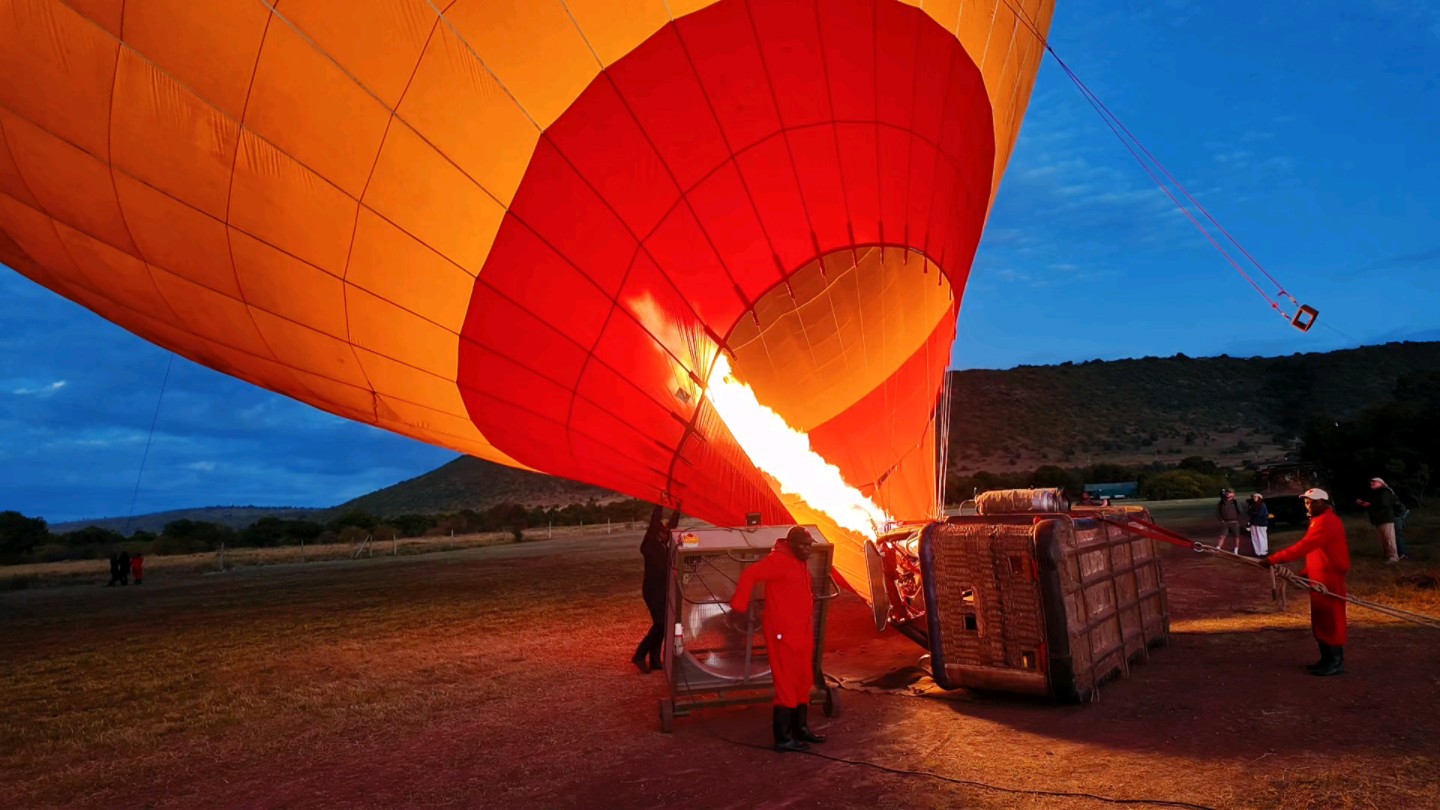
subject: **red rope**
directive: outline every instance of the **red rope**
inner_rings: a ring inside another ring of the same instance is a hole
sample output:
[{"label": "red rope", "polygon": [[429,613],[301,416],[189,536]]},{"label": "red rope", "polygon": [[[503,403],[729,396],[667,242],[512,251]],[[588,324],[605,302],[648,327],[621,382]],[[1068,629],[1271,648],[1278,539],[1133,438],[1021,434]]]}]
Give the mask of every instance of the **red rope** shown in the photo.
[{"label": "red rope", "polygon": [[1152,539],[1192,550],[1204,544],[1199,543],[1158,525],[1135,517],[1129,517],[1123,522],[1098,515],[1094,518],[1100,522]]}]

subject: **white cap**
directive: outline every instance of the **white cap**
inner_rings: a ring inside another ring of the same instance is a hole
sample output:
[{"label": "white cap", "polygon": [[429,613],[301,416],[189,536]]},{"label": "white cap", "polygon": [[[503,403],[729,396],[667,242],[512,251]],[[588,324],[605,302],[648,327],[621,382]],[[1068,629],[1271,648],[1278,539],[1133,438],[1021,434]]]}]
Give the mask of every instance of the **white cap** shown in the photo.
[{"label": "white cap", "polygon": [[1330,497],[1326,491],[1318,488],[1311,488],[1302,494],[1302,498],[1310,500],[1322,500],[1329,501]]}]

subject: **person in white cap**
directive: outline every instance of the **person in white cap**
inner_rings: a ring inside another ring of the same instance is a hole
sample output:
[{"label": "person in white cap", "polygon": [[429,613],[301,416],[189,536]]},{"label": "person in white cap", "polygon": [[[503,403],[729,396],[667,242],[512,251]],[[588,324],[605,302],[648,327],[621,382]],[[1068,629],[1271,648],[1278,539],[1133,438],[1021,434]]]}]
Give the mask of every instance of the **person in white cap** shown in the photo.
[{"label": "person in white cap", "polygon": [[1256,557],[1262,557],[1268,554],[1268,531],[1269,509],[1261,494],[1257,492],[1252,494],[1247,505],[1247,512],[1252,549]]},{"label": "person in white cap", "polygon": [[1399,562],[1399,550],[1396,537],[1395,516],[1398,500],[1395,494],[1380,477],[1370,479],[1369,485],[1374,493],[1371,501],[1356,499],[1356,504],[1368,510],[1370,522],[1375,528],[1388,563]]},{"label": "person in white cap", "polygon": [[[1305,557],[1301,575],[1322,583],[1330,593],[1343,597],[1347,594],[1346,577],[1350,568],[1348,545],[1343,524],[1332,508],[1328,492],[1313,487],[1301,495],[1311,520],[1308,531],[1298,543],[1261,559],[1261,564],[1268,567]],[[1344,646],[1347,636],[1346,601],[1311,591],[1310,596],[1312,630],[1320,652],[1320,660],[1306,667],[1312,674],[1320,676],[1343,674]]]}]

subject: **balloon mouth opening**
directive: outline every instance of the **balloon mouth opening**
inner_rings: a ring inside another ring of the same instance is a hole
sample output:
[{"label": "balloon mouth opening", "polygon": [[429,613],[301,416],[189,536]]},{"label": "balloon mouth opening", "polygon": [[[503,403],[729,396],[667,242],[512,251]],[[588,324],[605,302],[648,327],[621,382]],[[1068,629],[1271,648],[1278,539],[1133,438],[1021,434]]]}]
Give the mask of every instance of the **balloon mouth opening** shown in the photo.
[{"label": "balloon mouth opening", "polygon": [[[951,335],[958,306],[956,291],[942,268],[922,251],[903,246],[876,244],[835,249],[805,263],[768,289],[736,319],[722,342],[734,368],[755,391],[759,400],[783,416],[794,429],[808,433],[824,425],[890,380],[918,352],[923,352],[937,327],[948,322]],[[937,391],[944,374],[938,372],[922,383]]]},{"label": "balloon mouth opening", "polygon": [[[845,468],[846,457],[829,458],[809,435],[844,414],[845,410],[884,386],[906,363],[925,350],[937,327],[953,316],[956,298],[943,271],[921,252],[901,247],[876,245],[834,251],[807,263],[763,295],[730,331],[726,352],[717,353],[706,382],[707,398],[747,456],[796,518],[843,530],[872,540],[896,522],[880,496],[884,478]],[[943,375],[943,359],[931,386],[937,390]],[[930,420],[923,413],[918,432],[927,431]]]}]

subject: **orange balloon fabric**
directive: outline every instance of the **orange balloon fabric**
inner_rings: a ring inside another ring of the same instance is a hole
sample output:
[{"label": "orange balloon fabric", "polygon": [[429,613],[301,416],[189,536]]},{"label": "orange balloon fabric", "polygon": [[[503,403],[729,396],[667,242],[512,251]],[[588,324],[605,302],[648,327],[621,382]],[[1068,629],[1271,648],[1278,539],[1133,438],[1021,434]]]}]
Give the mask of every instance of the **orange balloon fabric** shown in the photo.
[{"label": "orange balloon fabric", "polygon": [[0,262],[143,337],[203,364],[339,415],[488,459],[598,484],[648,500],[683,501],[686,512],[726,525],[759,511],[770,523],[820,519],[754,467],[704,397],[717,347],[731,354],[736,373],[862,491],[896,518],[923,518],[936,512],[934,413],[969,267],[1037,74],[1053,0],[903,3],[889,0],[157,0],[0,0]]}]

